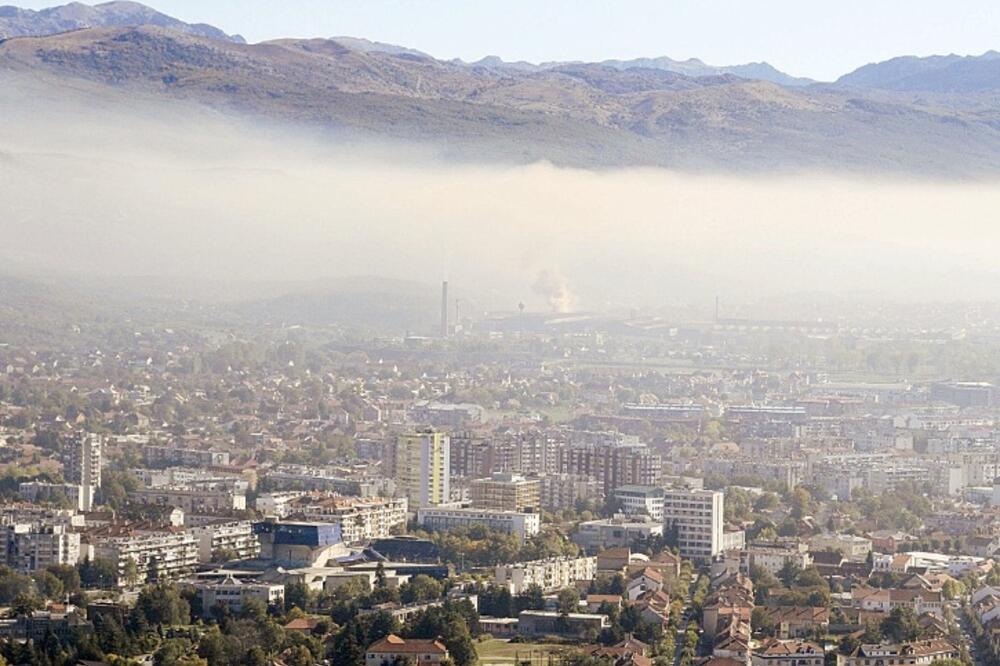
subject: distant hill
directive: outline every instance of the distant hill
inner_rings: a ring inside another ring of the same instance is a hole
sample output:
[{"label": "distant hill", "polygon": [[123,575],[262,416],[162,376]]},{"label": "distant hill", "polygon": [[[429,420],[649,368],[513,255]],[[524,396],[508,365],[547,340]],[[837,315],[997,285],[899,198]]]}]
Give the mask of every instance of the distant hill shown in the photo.
[{"label": "distant hill", "polygon": [[438,304],[438,292],[435,286],[384,278],[359,276],[298,286],[285,294],[229,306],[233,311],[256,320],[289,324],[320,325],[337,324],[424,332],[434,325]]},{"label": "distant hill", "polygon": [[245,41],[240,35],[228,35],[220,29],[204,24],[189,24],[156,11],[139,3],[121,0],[90,6],[77,2],[36,11],[10,6],[0,6],[0,39],[23,36],[44,36],[66,31],[93,27],[156,26],[171,29],[182,33],[241,43]]},{"label": "distant hill", "polygon": [[488,56],[480,60],[469,63],[457,60],[452,62],[469,66],[500,70],[512,70],[524,72],[534,72],[587,64],[603,65],[617,70],[650,69],[672,72],[690,77],[700,77],[724,75],[729,74],[743,79],[767,81],[785,86],[802,86],[816,83],[812,79],[794,77],[782,72],[765,62],[744,64],[731,66],[711,66],[696,58],[683,61],[674,60],[668,57],[644,58],[625,60],[607,60],[597,63],[563,62],[558,61],[535,64],[522,61],[508,62],[496,56]]},{"label": "distant hill", "polygon": [[883,62],[866,65],[842,77],[837,81],[837,85],[873,88],[898,91],[921,91],[943,93],[974,93],[1000,90],[1000,52],[990,51],[979,56],[961,56],[955,55],[922,57],[908,56],[898,57]]}]

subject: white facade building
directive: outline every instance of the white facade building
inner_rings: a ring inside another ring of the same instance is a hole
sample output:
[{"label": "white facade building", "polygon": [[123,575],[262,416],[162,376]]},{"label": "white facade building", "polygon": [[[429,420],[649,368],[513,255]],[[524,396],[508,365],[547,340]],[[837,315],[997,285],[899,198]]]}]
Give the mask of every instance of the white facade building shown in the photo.
[{"label": "white facade building", "polygon": [[153,571],[159,579],[171,579],[185,575],[193,571],[198,561],[198,543],[194,536],[187,532],[137,532],[126,534],[95,537],[93,547],[95,558],[107,559],[115,563],[118,574],[118,584],[122,587],[132,584],[146,582]]},{"label": "white facade building", "polygon": [[260,551],[260,545],[257,535],[253,533],[252,524],[248,521],[231,521],[194,527],[187,530],[197,540],[198,548],[198,562],[203,563],[212,562],[216,555],[223,553],[228,553],[235,559],[250,559],[256,557]]},{"label": "white facade building", "polygon": [[100,436],[89,433],[77,433],[68,438],[64,450],[64,476],[67,482],[81,486],[81,496],[80,502],[81,510],[88,511],[92,509],[94,502],[94,496],[101,483],[102,452],[103,441]]},{"label": "white facade building", "polygon": [[545,592],[553,592],[570,586],[579,581],[595,579],[597,572],[596,557],[562,557],[518,563],[500,565],[495,568],[495,581],[497,585],[508,588],[512,594],[516,595],[526,591],[531,585],[538,585]]},{"label": "white facade building", "polygon": [[80,534],[69,531],[66,525],[43,525],[24,523],[6,525],[7,535],[7,562],[14,569],[23,573],[32,573],[46,568],[52,565],[75,565],[80,559]]},{"label": "white facade building", "polygon": [[665,534],[676,534],[677,541],[681,556],[702,563],[710,562],[714,556],[722,551],[723,533],[724,495],[721,491],[676,489],[666,489],[664,497],[664,506],[663,510]]},{"label": "white facade building", "polygon": [[459,528],[483,525],[492,530],[500,531],[517,536],[522,540],[538,534],[540,529],[540,513],[525,513],[467,508],[424,507],[417,510],[417,523],[427,529],[443,531]]},{"label": "white facade building", "polygon": [[236,613],[240,612],[246,602],[251,599],[257,599],[263,602],[267,607],[283,605],[284,601],[285,585],[247,582],[242,582],[230,576],[222,581],[215,583],[200,583],[195,586],[202,599],[203,614],[208,617],[216,606],[224,606],[231,612]]}]

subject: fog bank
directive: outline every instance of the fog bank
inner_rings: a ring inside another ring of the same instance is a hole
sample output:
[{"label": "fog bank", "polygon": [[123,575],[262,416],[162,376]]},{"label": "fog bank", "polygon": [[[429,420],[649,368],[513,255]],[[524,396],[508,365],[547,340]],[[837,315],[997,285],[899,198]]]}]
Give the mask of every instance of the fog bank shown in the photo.
[{"label": "fog bank", "polygon": [[54,99],[8,86],[0,94],[0,235],[3,272],[179,277],[231,281],[280,281],[368,275],[432,282],[444,279],[493,307],[513,309],[520,300],[535,308],[571,309],[690,302],[721,294],[733,299],[804,291],[867,292],[894,298],[935,299],[993,299],[999,284],[994,258],[1000,235],[990,213],[1000,208],[1000,188],[991,185],[870,180],[819,174],[749,177],[693,175],[648,169],[593,172],[537,164],[525,166],[451,164],[422,147],[363,143],[270,127],[186,107],[84,103],[71,93]]}]

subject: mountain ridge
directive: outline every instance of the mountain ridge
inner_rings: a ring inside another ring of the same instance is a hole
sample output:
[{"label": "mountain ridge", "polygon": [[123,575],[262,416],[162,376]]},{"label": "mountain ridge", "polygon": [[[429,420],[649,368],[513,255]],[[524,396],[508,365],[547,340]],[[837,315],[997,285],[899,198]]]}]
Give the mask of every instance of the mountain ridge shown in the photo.
[{"label": "mountain ridge", "polygon": [[974,93],[1000,90],[1000,52],[991,50],[977,56],[960,56],[955,54],[920,57],[916,56],[900,56],[884,61],[865,65],[839,78],[836,83],[842,86],[863,87],[897,91],[949,93]]},{"label": "mountain ridge", "polygon": [[438,145],[459,159],[522,162],[544,160],[571,166],[662,166],[687,169],[736,170],[836,169],[969,174],[1000,174],[1000,110],[991,97],[942,98],[874,90],[865,92],[824,85],[789,87],[727,75],[693,77],[662,70],[636,68],[623,70],[597,64],[568,65],[536,72],[501,71],[465,66],[412,54],[353,49],[331,39],[284,39],[247,45],[147,26],[124,28],[91,28],[42,37],[19,37],[0,43],[0,77],[26,74],[51,79],[55,86],[72,79],[87,81],[98,96],[104,88],[182,100],[282,121]]},{"label": "mountain ridge", "polygon": [[172,29],[183,33],[239,43],[246,43],[240,35],[230,35],[212,25],[186,23],[162,13],[140,3],[127,0],[113,0],[102,4],[88,5],[77,2],[36,10],[24,9],[10,5],[0,6],[0,39],[29,36],[44,36],[74,30],[96,27],[121,27],[141,25],[152,25]]}]

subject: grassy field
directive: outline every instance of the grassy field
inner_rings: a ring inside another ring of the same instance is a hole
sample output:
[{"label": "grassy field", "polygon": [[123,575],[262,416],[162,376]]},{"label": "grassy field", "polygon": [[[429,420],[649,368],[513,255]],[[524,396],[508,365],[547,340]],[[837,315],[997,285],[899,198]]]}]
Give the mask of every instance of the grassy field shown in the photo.
[{"label": "grassy field", "polygon": [[568,650],[569,646],[561,645],[534,643],[510,643],[506,640],[496,639],[491,639],[476,643],[476,647],[480,666],[487,666],[494,664],[511,664],[530,661],[535,666],[543,666],[548,663],[548,655],[555,655]]}]

